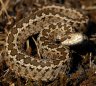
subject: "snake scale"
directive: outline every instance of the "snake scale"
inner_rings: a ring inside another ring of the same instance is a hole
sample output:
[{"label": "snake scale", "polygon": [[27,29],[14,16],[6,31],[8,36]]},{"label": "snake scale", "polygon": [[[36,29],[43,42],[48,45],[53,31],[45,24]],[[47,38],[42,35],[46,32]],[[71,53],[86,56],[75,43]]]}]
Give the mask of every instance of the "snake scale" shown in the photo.
[{"label": "snake scale", "polygon": [[[64,46],[65,45],[73,45],[78,43],[82,41],[83,40],[83,36],[81,30],[86,27],[88,20],[87,16],[85,16],[80,12],[74,9],[66,8],[64,6],[54,5],[45,5],[47,6],[43,6],[40,8],[35,12],[31,14],[27,17],[23,19],[14,26],[9,32],[7,37],[6,38],[5,50],[6,50],[5,56],[6,62],[10,69],[16,73],[18,75],[26,78],[30,78],[34,81],[41,79],[43,81],[50,81],[56,79],[59,73],[64,73],[66,69],[66,62],[70,57],[69,53],[69,49]],[[36,54],[32,55],[28,55],[23,49],[23,46],[29,36],[32,36],[33,41],[36,47]],[[36,36],[36,37],[33,36],[37,35]]]}]

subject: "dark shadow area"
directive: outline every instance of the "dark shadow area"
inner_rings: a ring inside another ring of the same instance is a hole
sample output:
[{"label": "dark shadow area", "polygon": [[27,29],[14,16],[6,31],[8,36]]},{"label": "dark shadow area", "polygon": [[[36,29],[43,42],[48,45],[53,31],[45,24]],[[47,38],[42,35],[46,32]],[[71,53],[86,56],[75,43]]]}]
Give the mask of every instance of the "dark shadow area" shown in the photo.
[{"label": "dark shadow area", "polygon": [[[29,40],[29,45],[31,48],[32,49],[31,54],[33,56],[37,54],[37,47],[35,41],[37,41],[37,40],[39,33],[35,34],[35,35],[30,36],[26,39]],[[26,45],[27,45],[26,42],[24,43],[24,47],[23,47],[25,51],[27,49],[27,46]],[[32,38],[32,37],[34,37]],[[34,40],[36,40],[34,41]]]}]

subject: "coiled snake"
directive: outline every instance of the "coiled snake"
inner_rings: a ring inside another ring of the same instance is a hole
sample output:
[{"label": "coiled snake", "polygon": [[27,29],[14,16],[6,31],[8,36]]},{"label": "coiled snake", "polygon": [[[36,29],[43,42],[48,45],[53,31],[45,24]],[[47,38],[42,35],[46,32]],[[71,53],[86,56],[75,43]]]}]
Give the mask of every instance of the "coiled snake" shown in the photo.
[{"label": "coiled snake", "polygon": [[[63,7],[65,6],[53,5],[47,5],[49,6],[44,6],[42,7],[38,10],[30,15],[29,17],[25,18],[15,25],[9,32],[7,37],[6,38],[6,43],[5,47],[6,51],[5,56],[6,62],[10,69],[16,73],[17,75],[22,76],[26,78],[30,78],[35,81],[40,79],[43,81],[53,80],[57,78],[57,77],[60,72],[64,73],[66,68],[66,64],[65,64],[69,57],[69,50],[64,46],[67,45],[74,45],[83,41],[83,37],[82,33],[76,33],[81,31],[81,29],[86,29],[86,25],[89,19],[80,12],[76,10],[68,8]],[[33,41],[36,47],[36,54],[30,56],[24,51],[23,46],[29,36],[32,36]],[[36,38],[35,36],[36,34]]]}]

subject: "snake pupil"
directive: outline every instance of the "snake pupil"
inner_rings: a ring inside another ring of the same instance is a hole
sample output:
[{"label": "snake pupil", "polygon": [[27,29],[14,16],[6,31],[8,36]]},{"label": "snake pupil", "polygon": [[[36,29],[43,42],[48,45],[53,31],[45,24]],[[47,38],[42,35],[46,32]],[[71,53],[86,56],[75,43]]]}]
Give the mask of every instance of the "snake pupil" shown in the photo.
[{"label": "snake pupil", "polygon": [[61,43],[60,39],[56,39],[55,42],[56,44],[60,44]]}]

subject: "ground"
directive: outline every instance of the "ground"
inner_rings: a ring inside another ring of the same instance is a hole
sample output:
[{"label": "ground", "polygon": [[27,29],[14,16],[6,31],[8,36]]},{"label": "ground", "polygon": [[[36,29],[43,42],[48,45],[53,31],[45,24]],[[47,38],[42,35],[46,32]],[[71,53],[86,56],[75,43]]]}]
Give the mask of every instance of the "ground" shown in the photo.
[{"label": "ground", "polygon": [[[63,5],[67,7],[75,8],[83,12],[89,17],[89,21],[86,34],[88,38],[88,41],[85,43],[77,47],[71,47],[71,50],[74,51],[72,55],[73,55],[72,62],[71,60],[70,70],[68,74],[68,76],[60,74],[58,79],[52,82],[50,82],[46,83],[41,81],[35,82],[33,82],[30,80],[27,81],[27,80],[21,77],[16,76],[13,72],[9,72],[9,70],[10,70],[6,64],[6,61],[2,58],[0,56],[0,86],[96,86],[96,0],[60,0],[47,0],[49,2],[46,3],[58,3]],[[30,13],[39,8],[38,7],[38,6],[46,4],[45,2],[46,0],[39,0],[37,0],[41,2],[37,3],[36,4],[35,0],[0,0],[0,36],[0,54],[4,48],[4,44],[6,35],[6,31],[7,32],[20,20],[25,17]]]}]

